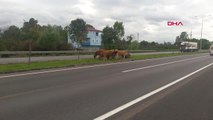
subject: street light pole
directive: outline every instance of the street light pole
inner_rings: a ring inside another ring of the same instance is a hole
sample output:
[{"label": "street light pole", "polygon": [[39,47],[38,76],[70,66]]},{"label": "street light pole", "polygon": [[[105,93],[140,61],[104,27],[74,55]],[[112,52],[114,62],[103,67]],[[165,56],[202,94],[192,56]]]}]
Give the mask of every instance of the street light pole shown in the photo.
[{"label": "street light pole", "polygon": [[139,42],[140,37],[139,39],[140,36],[138,31],[137,35],[137,39]]},{"label": "street light pole", "polygon": [[201,32],[200,45],[200,50],[202,50],[202,40],[203,28],[203,23],[204,25],[203,21],[203,17],[202,15],[202,19]]}]

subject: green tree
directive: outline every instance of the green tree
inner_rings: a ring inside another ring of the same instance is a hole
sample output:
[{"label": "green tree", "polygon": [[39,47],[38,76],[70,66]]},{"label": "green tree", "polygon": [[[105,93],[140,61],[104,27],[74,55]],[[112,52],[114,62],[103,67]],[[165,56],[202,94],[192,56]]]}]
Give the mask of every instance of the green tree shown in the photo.
[{"label": "green tree", "polygon": [[126,45],[127,43],[127,49],[130,50],[131,50],[131,44],[133,40],[133,35],[129,35],[129,37],[128,35],[126,39],[127,39]]},{"label": "green tree", "polygon": [[36,43],[39,41],[37,41],[39,37],[39,32],[40,24],[39,26],[38,21],[33,18],[29,18],[31,19],[27,22],[24,22],[22,29],[23,34],[24,38],[24,40],[28,41],[29,49],[29,58],[28,62],[30,65],[31,61],[31,51],[35,49],[37,47],[38,47]]},{"label": "green tree", "polygon": [[150,49],[149,46],[149,42],[144,40],[140,42],[140,48],[146,50],[146,49]]},{"label": "green tree", "polygon": [[124,27],[123,22],[120,22],[116,21],[113,26],[114,31],[115,33],[115,37],[114,42],[116,50],[117,49],[123,49],[122,43],[124,43],[124,41],[122,41],[123,37],[125,33],[124,31]]},{"label": "green tree", "polygon": [[114,43],[114,39],[115,41],[116,35],[114,29],[111,27],[107,26],[103,29],[102,34],[102,47],[105,49],[114,49],[115,48]]},{"label": "green tree", "polygon": [[131,42],[133,39],[133,35],[128,35],[130,36],[126,36],[128,37],[126,38],[128,43],[132,43]]},{"label": "green tree", "polygon": [[33,19],[35,18],[30,18],[30,19],[28,22],[24,22],[22,29],[23,35],[23,39],[28,41],[29,43],[29,50],[34,49],[37,47],[37,44],[36,44],[39,37],[39,29],[42,27],[38,24],[38,20]]},{"label": "green tree", "polygon": [[39,50],[49,50],[47,51],[54,50],[65,50],[69,49],[67,42],[67,31],[65,30],[60,26],[55,25],[51,26],[53,25],[50,25],[46,26],[42,26],[41,30],[40,31],[40,36],[38,44],[39,46]]},{"label": "green tree", "polygon": [[176,38],[175,45],[179,47],[180,47],[180,43],[183,41],[189,41],[189,40],[187,32],[182,32],[179,37],[178,35]]},{"label": "green tree", "polygon": [[133,39],[133,35],[131,35],[127,36],[127,37],[122,39],[121,42],[120,47],[118,49],[126,50],[130,50],[131,48],[131,43]]},{"label": "green tree", "polygon": [[188,41],[189,40],[187,32],[182,32],[180,35],[180,41]]},{"label": "green tree", "polygon": [[19,43],[20,43],[21,33],[20,29],[16,26],[13,25],[9,27],[2,35],[2,42],[3,42],[5,47],[3,48],[6,48],[8,50],[20,50]]},{"label": "green tree", "polygon": [[43,30],[41,34],[41,36],[39,40],[39,46],[40,50],[58,50],[58,46],[60,45],[60,33],[57,28],[57,26],[53,26],[49,25],[47,26],[43,26],[43,28],[42,26]]},{"label": "green tree", "polygon": [[[72,40],[78,43],[78,45],[81,45],[79,44],[86,40],[87,35],[87,31],[86,22],[82,19],[78,18],[76,19],[71,21],[70,25],[69,26],[69,33],[71,37]],[[78,49],[78,61],[80,58],[80,54]]]},{"label": "green tree", "polygon": [[139,42],[135,40],[136,41],[131,42],[130,49],[133,50],[139,50],[140,48],[140,43]]},{"label": "green tree", "polygon": [[126,49],[128,48],[127,43],[127,41],[123,37],[125,33],[124,30],[123,22],[120,22],[116,21],[113,26],[113,27],[106,26],[103,30],[102,39],[103,48],[108,49]]},{"label": "green tree", "polygon": [[69,26],[69,33],[70,33],[72,38],[70,38],[79,44],[84,41],[86,40],[87,32],[86,23],[83,19],[77,18],[79,19],[72,20]]},{"label": "green tree", "polygon": [[40,26],[38,23],[38,20],[33,19],[35,18],[29,18],[31,19],[27,22],[24,22],[22,29],[22,30],[25,34],[25,39],[37,40],[38,36],[39,38],[38,33]]},{"label": "green tree", "polygon": [[121,40],[125,33],[124,30],[123,22],[120,22],[116,21],[113,26],[113,28],[116,34],[117,39],[120,39]]},{"label": "green tree", "polygon": [[140,49],[147,50],[164,50],[177,49],[177,46],[173,44],[170,42],[166,42],[162,43],[154,42],[155,41],[149,42],[144,40],[140,42]]},{"label": "green tree", "polygon": [[209,40],[205,39],[200,39],[202,40],[194,38],[187,41],[193,42],[197,42],[198,44],[198,50],[200,47],[200,40],[202,43],[202,49],[209,49],[209,48],[211,44],[211,42]]},{"label": "green tree", "polygon": [[6,50],[6,47],[4,43],[2,38],[3,34],[3,32],[4,31],[0,30],[0,51],[2,51]]},{"label": "green tree", "polygon": [[17,26],[13,25],[11,26],[4,32],[3,37],[5,39],[15,40],[20,38],[20,30]]},{"label": "green tree", "polygon": [[[211,42],[209,40],[205,39],[201,39],[202,41],[202,49],[209,49],[211,44]],[[200,42],[199,41],[199,43],[200,43]]]}]

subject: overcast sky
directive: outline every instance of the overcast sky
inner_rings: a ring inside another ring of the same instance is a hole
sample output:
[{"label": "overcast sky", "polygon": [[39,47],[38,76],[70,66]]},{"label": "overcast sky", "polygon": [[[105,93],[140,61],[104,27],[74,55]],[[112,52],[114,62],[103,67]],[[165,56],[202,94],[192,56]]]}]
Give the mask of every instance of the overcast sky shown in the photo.
[{"label": "overcast sky", "polygon": [[[15,25],[21,27],[25,19],[27,22],[30,18],[34,18],[38,20],[41,25],[51,24],[51,25],[55,24],[64,26],[69,25],[71,20],[78,18],[83,18],[87,23],[92,25],[98,29],[102,30],[106,25],[112,26],[115,21],[120,21],[124,23],[126,36],[132,34],[136,36],[138,32],[140,35],[140,41],[143,40],[161,42],[174,42],[177,35],[179,35],[183,31],[190,33],[192,29],[192,34],[194,38],[200,38],[201,34],[201,30],[202,16],[204,21],[203,30],[203,38],[206,38],[212,41],[213,39],[213,6],[213,0],[0,0],[0,28],[11,25]],[[167,26],[167,21],[179,21],[183,23],[183,26]]]}]

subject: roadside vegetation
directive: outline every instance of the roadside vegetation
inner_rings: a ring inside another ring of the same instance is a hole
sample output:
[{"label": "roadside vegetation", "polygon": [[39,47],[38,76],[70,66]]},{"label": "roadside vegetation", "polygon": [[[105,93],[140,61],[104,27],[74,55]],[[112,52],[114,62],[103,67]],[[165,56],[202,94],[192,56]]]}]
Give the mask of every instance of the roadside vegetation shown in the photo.
[{"label": "roadside vegetation", "polygon": [[[42,54],[32,54],[31,51],[46,51],[77,50],[78,57],[81,53],[82,48],[75,48],[68,44],[67,40],[67,36],[69,36],[76,42],[80,44],[86,40],[87,40],[87,26],[93,27],[86,23],[83,19],[79,18],[72,20],[70,24],[64,27],[57,25],[40,25],[37,19],[32,18],[24,22],[22,27],[18,27],[14,25],[9,26],[7,29],[1,30],[0,28],[0,51],[30,51],[22,56],[29,56],[29,64],[14,64],[0,65],[0,73],[14,72],[19,71],[35,70],[51,68],[65,67],[87,65],[112,62],[126,61],[124,60],[109,60],[87,59],[82,59],[74,60],[53,61],[45,62],[31,62],[31,54],[36,56]],[[177,35],[175,43],[167,42],[161,43],[148,41],[139,39],[139,33],[136,35],[125,35],[125,31],[123,22],[116,21],[112,26],[107,25],[103,28],[102,33],[102,38],[101,49],[114,50],[126,50],[130,51],[134,50],[145,51],[178,51],[182,41],[192,41],[200,43],[200,40],[191,38],[190,40],[187,32],[182,32],[179,37]],[[193,54],[195,53],[174,53],[172,54],[164,54],[142,55],[137,55],[131,56],[130,60],[136,60],[147,59],[172,56]],[[208,49],[211,43],[205,39],[201,39],[202,43],[202,49]],[[1,54],[0,57],[10,57],[10,54]]]},{"label": "roadside vegetation", "polygon": [[[68,32],[71,36],[71,37],[75,42],[80,43],[84,42],[86,39],[86,33],[87,35],[86,27],[92,25],[87,24],[84,20],[79,18],[72,20],[70,24],[64,27],[57,25],[50,25],[52,24],[44,25],[40,25],[38,20],[32,18],[28,21],[24,21],[23,26],[19,27],[15,25],[12,25],[7,28],[3,29],[0,28],[0,51],[26,51],[30,50],[35,51],[51,51],[68,50],[72,50],[74,49],[71,44],[68,44],[67,40]],[[132,34],[127,36],[124,31],[125,31],[124,27],[123,22],[116,21],[112,27],[109,26],[105,26],[102,31],[103,31],[102,38],[102,44],[101,48],[106,49],[112,49],[135,50],[156,50],[173,49],[177,49],[177,46],[169,42],[160,43],[154,42],[149,42],[145,40],[140,42],[136,37],[137,36]]]},{"label": "roadside vegetation", "polygon": [[[68,50],[72,50],[74,49],[71,44],[68,44],[67,39],[68,33],[70,34],[73,40],[79,43],[86,41],[86,35],[87,31],[85,31],[87,26],[91,26],[82,19],[79,18],[72,20],[70,24],[66,26],[54,25],[49,24],[47,25],[40,25],[38,20],[32,18],[28,21],[24,21],[23,26],[19,27],[15,25],[12,25],[5,29],[0,28],[0,51],[26,51],[30,50],[35,51],[51,51]],[[155,41],[143,40],[139,40],[139,33],[131,34],[129,35],[125,34],[125,30],[123,22],[116,21],[112,26],[107,25],[103,28],[102,33],[102,44],[101,48],[103,49],[138,50],[154,50],[158,51],[167,50],[178,50],[181,41],[190,41],[197,42],[199,47],[200,40],[193,38],[189,38],[188,32],[181,32],[180,36],[174,37],[174,43],[169,42],[168,43],[166,39],[164,43],[159,43]],[[202,39],[202,49],[208,49],[211,44],[209,40]]]},{"label": "roadside vegetation", "polygon": [[6,73],[22,71],[37,70],[53,68],[68,67],[73,67],[86,65],[101,64],[105,63],[120,62],[127,61],[140,60],[156,58],[166,57],[177,56],[184,55],[188,55],[197,54],[197,52],[193,53],[175,53],[161,54],[157,54],[139,55],[134,55],[130,58],[126,60],[120,59],[105,60],[93,59],[89,59],[71,60],[66,60],[56,61],[38,62],[33,62],[30,64],[23,63],[11,64],[4,64],[0,65],[0,73]]}]

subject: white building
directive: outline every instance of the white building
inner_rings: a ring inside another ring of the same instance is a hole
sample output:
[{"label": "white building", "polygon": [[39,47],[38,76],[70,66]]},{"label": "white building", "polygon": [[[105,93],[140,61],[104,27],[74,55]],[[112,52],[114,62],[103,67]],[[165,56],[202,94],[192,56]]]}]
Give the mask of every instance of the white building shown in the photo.
[{"label": "white building", "polygon": [[91,25],[87,25],[87,36],[86,40],[83,40],[85,41],[79,44],[71,39],[71,34],[68,33],[68,43],[73,44],[71,45],[75,48],[92,49],[100,49],[102,40],[101,35],[102,32],[101,31],[96,29],[92,26]]}]

